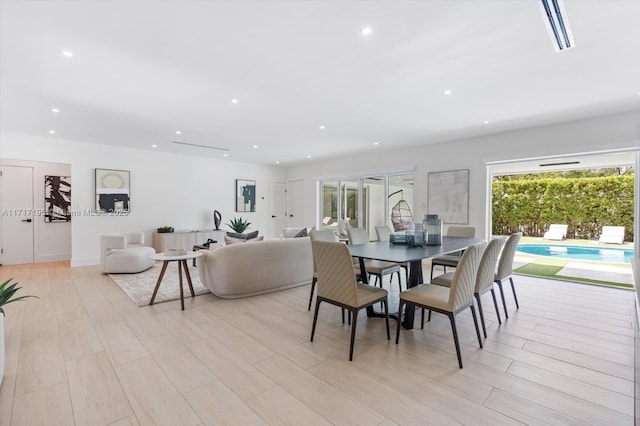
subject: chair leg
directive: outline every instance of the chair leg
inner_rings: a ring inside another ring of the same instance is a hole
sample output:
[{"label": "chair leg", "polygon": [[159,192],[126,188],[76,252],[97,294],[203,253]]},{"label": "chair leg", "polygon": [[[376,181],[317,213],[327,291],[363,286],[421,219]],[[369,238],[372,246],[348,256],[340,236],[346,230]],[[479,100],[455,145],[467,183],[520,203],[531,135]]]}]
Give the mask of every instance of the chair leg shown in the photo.
[{"label": "chair leg", "polygon": [[491,290],[490,289],[493,300],[496,313],[499,324],[502,324],[497,301],[494,289],[493,288]]},{"label": "chair leg", "polygon": [[498,285],[502,300],[505,313],[505,316],[508,320],[508,315],[505,297],[504,294],[502,283],[500,280],[495,280],[495,283]]},{"label": "chair leg", "polygon": [[487,334],[485,322],[483,312],[481,300],[481,295],[477,293],[474,293],[477,302],[479,314],[483,331],[485,339],[486,337],[487,339]]},{"label": "chair leg", "polygon": [[483,348],[482,340],[480,334],[477,318],[475,311],[475,309],[473,303],[470,306],[475,327],[478,340],[480,348]]},{"label": "chair leg", "polygon": [[312,326],[312,330],[311,334],[310,341],[313,342],[314,335],[316,326],[319,308],[321,301],[322,300],[316,299],[316,304],[315,309],[313,322]]},{"label": "chair leg", "polygon": [[353,313],[352,327],[351,330],[350,348],[349,361],[352,361],[355,337],[356,328],[357,320],[357,310],[353,311],[349,310],[349,314]]},{"label": "chair leg", "polygon": [[424,329],[425,315],[425,309],[423,308],[421,308],[421,329]]},{"label": "chair leg", "polygon": [[385,318],[387,334],[387,339],[390,340],[389,318],[388,305],[388,300],[386,297],[383,301],[384,305]]},{"label": "chair leg", "polygon": [[382,282],[381,277],[380,275],[380,279],[379,281],[379,276],[377,275],[375,275],[375,282],[373,284],[374,288],[379,282],[379,287],[382,288]]},{"label": "chair leg", "polygon": [[432,262],[431,267],[430,282],[433,280],[433,274],[435,265]]},{"label": "chair leg", "polygon": [[514,297],[517,309],[519,309],[519,305],[518,301],[514,284],[513,279],[512,277],[509,277],[510,282]]},{"label": "chair leg", "polygon": [[317,280],[318,279],[314,277],[312,280],[308,307],[308,311],[310,311],[312,303],[313,295],[314,293]]},{"label": "chair leg", "polygon": [[463,368],[459,343],[456,325],[455,322],[455,317],[453,313],[446,313],[449,317],[452,329],[454,340],[455,347],[456,349],[459,366],[459,368]]},{"label": "chair leg", "polygon": [[402,290],[402,287],[400,271],[398,269],[397,274],[398,280],[399,292],[403,291]]},{"label": "chair leg", "polygon": [[398,344],[400,332],[400,326],[402,318],[402,313],[405,303],[401,298],[399,301],[398,320],[397,319],[396,333],[396,344]]},{"label": "chair leg", "polygon": [[432,311],[430,310],[429,309],[428,317],[427,321],[430,322],[431,320],[431,315]]}]

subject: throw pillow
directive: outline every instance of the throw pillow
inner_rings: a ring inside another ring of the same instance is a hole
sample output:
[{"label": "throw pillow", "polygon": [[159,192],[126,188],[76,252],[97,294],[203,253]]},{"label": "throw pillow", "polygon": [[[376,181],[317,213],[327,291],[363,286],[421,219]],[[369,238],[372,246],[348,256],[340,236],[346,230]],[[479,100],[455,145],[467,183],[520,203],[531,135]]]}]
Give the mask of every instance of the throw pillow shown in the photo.
[{"label": "throw pillow", "polygon": [[294,235],[294,238],[304,237],[308,237],[307,228],[302,228],[298,233]]},{"label": "throw pillow", "polygon": [[247,239],[246,234],[240,233],[231,232],[227,232],[226,235],[229,237],[239,239]]},{"label": "throw pillow", "polygon": [[247,241],[246,239],[242,238],[237,238],[231,237],[224,235],[225,244],[228,245],[236,243],[243,243]]},{"label": "throw pillow", "polygon": [[257,237],[259,232],[257,230],[246,234],[243,235],[245,235],[245,239],[248,240],[253,239]]}]

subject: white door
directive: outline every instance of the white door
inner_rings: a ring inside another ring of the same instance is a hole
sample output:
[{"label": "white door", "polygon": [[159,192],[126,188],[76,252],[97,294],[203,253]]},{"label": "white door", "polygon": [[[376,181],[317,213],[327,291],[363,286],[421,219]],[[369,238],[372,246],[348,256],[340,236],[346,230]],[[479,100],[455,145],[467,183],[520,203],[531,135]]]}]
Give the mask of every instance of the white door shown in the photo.
[{"label": "white door", "polygon": [[[288,209],[287,226],[292,227],[302,227],[307,226],[304,221],[304,203],[305,199],[304,194],[304,179],[289,181],[288,184]],[[308,226],[311,226],[311,222]]]},{"label": "white door", "polygon": [[270,192],[270,209],[271,213],[270,226],[270,236],[273,238],[278,237],[282,234],[283,230],[286,225],[286,187],[284,183],[278,182],[272,182]]},{"label": "white door", "polygon": [[8,166],[1,166],[0,171],[0,186],[1,222],[0,226],[1,236],[0,263],[9,265],[13,264],[34,263],[34,227],[33,174],[32,167]]}]

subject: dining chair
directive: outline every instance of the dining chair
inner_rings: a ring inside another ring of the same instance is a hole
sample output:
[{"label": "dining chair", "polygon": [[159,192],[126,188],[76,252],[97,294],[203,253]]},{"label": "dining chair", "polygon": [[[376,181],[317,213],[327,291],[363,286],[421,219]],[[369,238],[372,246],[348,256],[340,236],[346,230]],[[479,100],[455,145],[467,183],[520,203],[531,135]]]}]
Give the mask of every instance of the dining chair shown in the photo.
[{"label": "dining chair", "polygon": [[[390,237],[392,232],[390,226],[376,226],[375,229],[378,241],[385,242],[390,242]],[[408,284],[408,276],[409,266],[408,262],[399,262],[398,265],[405,270],[405,279]],[[402,291],[401,287],[399,291]]]},{"label": "dining chair", "polygon": [[[311,241],[315,241],[338,242],[338,237],[330,230],[312,230],[309,234]],[[312,303],[313,296],[315,289],[317,281],[317,269],[314,260],[314,270],[309,299],[308,310],[310,311]]]},{"label": "dining chair", "polygon": [[[458,360],[459,367],[463,368],[458,336],[454,317],[468,307],[471,311],[480,348],[483,347],[473,301],[474,288],[481,257],[488,243],[484,242],[469,247],[464,251],[453,276],[450,287],[446,287],[432,284],[424,284],[413,287],[400,293],[399,312],[398,317],[402,315],[404,304],[410,303],[407,309],[411,309],[415,306],[441,313],[447,315],[450,321]],[[400,332],[400,319],[399,317],[396,332],[396,344],[398,344]]]},{"label": "dining chair", "polygon": [[[382,288],[382,278],[386,275],[391,275],[390,282],[392,281],[393,275],[397,273],[398,283],[401,291],[400,265],[396,263],[377,260],[365,260],[365,271],[361,271],[361,273],[366,273],[368,277],[373,274],[376,278],[376,284],[379,280],[379,287]],[[350,228],[347,229],[350,245],[364,244],[369,242],[369,238],[367,230],[364,228]]]},{"label": "dining chair", "polygon": [[514,258],[520,240],[522,236],[521,232],[515,233],[509,236],[506,241],[499,260],[497,271],[495,275],[494,280],[498,286],[502,299],[505,312],[505,317],[508,318],[507,308],[502,284],[504,280],[509,279],[513,293],[517,309],[519,309],[519,305],[512,275]]},{"label": "dining chair", "polygon": [[[433,279],[433,273],[436,265],[442,266],[445,274],[447,271],[447,267],[456,267],[463,252],[458,252],[456,253],[433,258],[431,264],[431,271],[430,278]],[[457,237],[474,238],[476,231],[475,227],[463,225],[450,225],[447,230],[447,237]]]},{"label": "dining chair", "polygon": [[[500,252],[506,242],[506,237],[496,237],[489,242],[481,258],[476,279],[474,293],[485,339],[487,334],[482,305],[481,296],[490,290],[492,297],[499,325],[501,320],[497,301],[493,285],[494,281],[494,276]],[[436,277],[430,283],[450,287],[454,274],[452,271]],[[424,328],[424,314],[421,321]]]},{"label": "dining chair", "polygon": [[310,341],[313,342],[317,321],[320,303],[325,302],[338,306],[349,311],[352,317],[349,357],[350,362],[353,358],[353,352],[358,312],[362,309],[379,302],[383,303],[386,323],[387,339],[390,339],[388,308],[388,291],[357,282],[356,277],[348,247],[344,244],[339,242],[312,241],[312,249],[315,263],[317,267],[318,277],[317,284],[318,288]]}]

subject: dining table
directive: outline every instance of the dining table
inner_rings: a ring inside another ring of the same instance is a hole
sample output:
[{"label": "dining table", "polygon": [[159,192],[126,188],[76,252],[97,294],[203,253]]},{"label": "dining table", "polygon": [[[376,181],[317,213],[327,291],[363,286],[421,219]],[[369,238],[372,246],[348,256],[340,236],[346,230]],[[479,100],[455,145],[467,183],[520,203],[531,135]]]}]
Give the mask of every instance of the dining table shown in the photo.
[{"label": "dining table", "polygon": [[[359,257],[360,271],[366,271],[365,260],[369,259],[399,263],[407,262],[409,266],[407,289],[424,283],[423,277],[422,260],[462,251],[471,246],[485,241],[484,239],[460,237],[442,237],[442,245],[431,245],[411,246],[404,244],[396,244],[389,242],[372,242],[349,246],[350,254],[354,257]],[[407,304],[402,324],[405,329],[413,329],[415,305]],[[373,307],[368,307],[367,312],[368,317],[381,316],[385,315],[374,311]],[[388,315],[399,321],[402,313]],[[366,273],[362,275],[362,282],[368,284],[368,278]]]}]

